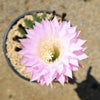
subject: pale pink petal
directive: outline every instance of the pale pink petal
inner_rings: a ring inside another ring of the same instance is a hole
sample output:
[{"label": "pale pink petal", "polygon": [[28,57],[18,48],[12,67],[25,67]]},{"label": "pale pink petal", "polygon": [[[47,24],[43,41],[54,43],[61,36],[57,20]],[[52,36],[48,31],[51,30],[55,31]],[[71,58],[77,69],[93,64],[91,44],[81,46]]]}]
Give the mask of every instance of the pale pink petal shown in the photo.
[{"label": "pale pink petal", "polygon": [[34,30],[32,29],[26,29],[26,31],[27,33],[32,35],[33,33],[34,35]]},{"label": "pale pink petal", "polygon": [[78,59],[81,60],[88,58],[88,57],[84,52],[82,55],[78,56]]},{"label": "pale pink petal", "polygon": [[67,30],[70,36],[71,33],[71,35],[75,34],[77,26],[73,26],[73,27],[68,28],[68,30]]},{"label": "pale pink petal", "polygon": [[35,32],[34,31],[33,29],[26,29],[27,34],[28,32],[27,36],[30,38],[34,37]]},{"label": "pale pink petal", "polygon": [[45,81],[47,86],[52,82],[52,78],[50,74],[49,73],[45,75]]},{"label": "pale pink petal", "polygon": [[84,54],[83,53],[83,52],[79,50],[80,51],[74,51],[73,53],[77,56]]},{"label": "pale pink petal", "polygon": [[82,46],[82,51],[84,51],[88,48],[87,47]]},{"label": "pale pink petal", "polygon": [[65,76],[63,74],[59,76],[58,80],[63,86],[65,81]]},{"label": "pale pink petal", "polygon": [[76,59],[70,59],[69,63],[74,64],[72,65],[80,66],[78,64],[78,60]]},{"label": "pale pink petal", "polygon": [[34,69],[30,66],[26,68],[25,73],[26,73],[30,72]]},{"label": "pale pink petal", "polygon": [[65,36],[63,35],[67,34],[67,28],[66,30],[67,23],[64,23],[60,25],[60,29],[58,34],[61,36]]},{"label": "pale pink petal", "polygon": [[71,26],[70,21],[64,23],[68,23],[67,24],[66,28],[70,28]]},{"label": "pale pink petal", "polygon": [[72,70],[74,71],[78,71],[78,68],[77,67],[73,67]]},{"label": "pale pink petal", "polygon": [[43,78],[40,78],[40,83],[42,87],[45,83],[45,79],[44,81]]},{"label": "pale pink petal", "polygon": [[63,69],[63,64],[59,64],[57,67],[57,71],[60,75],[62,73]]},{"label": "pale pink petal", "polygon": [[78,65],[78,66],[77,66],[70,64],[71,70],[74,71],[78,71],[78,69],[79,63]]},{"label": "pale pink petal", "polygon": [[72,78],[72,73],[71,69],[69,69],[66,65],[66,71],[65,75],[71,78]]},{"label": "pale pink petal", "polygon": [[77,38],[79,35],[81,31],[77,31],[74,38]]},{"label": "pale pink petal", "polygon": [[88,40],[85,40],[77,39],[77,41],[76,45],[81,46]]},{"label": "pale pink petal", "polygon": [[77,51],[82,49],[82,47],[77,45],[72,44],[69,49],[70,49],[71,52]]},{"label": "pale pink petal", "polygon": [[57,16],[55,16],[52,22],[53,22],[53,26],[56,28],[60,27],[59,26],[59,23],[56,17]]},{"label": "pale pink petal", "polygon": [[27,62],[29,59],[30,58],[25,57],[23,58],[22,58],[20,62],[23,63]]},{"label": "pale pink petal", "polygon": [[25,66],[35,66],[41,63],[38,62],[40,61],[34,60],[36,59],[32,59],[24,63]]},{"label": "pale pink petal", "polygon": [[39,28],[43,28],[42,27],[41,23],[35,21],[35,25]]},{"label": "pale pink petal", "polygon": [[29,81],[34,81],[38,79],[38,78],[41,76],[36,73],[32,72],[31,80]]}]

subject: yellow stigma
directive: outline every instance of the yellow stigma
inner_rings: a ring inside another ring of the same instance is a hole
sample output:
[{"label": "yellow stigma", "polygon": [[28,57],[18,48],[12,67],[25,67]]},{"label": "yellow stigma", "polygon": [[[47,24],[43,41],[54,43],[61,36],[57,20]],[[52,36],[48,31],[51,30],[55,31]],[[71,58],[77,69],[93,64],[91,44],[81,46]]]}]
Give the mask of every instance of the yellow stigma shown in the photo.
[{"label": "yellow stigma", "polygon": [[48,63],[53,62],[60,56],[59,46],[58,42],[51,39],[43,41],[42,41],[40,49],[40,55],[42,59],[43,60]]}]

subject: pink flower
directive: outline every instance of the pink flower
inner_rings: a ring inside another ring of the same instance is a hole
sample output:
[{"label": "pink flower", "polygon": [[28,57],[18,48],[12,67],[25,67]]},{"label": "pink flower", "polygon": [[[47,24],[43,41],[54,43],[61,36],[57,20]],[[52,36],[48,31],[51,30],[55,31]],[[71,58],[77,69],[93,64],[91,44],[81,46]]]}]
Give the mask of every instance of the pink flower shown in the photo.
[{"label": "pink flower", "polygon": [[35,22],[35,24],[34,29],[26,29],[27,33],[27,38],[25,39],[20,39],[20,41],[23,46],[22,50],[18,52],[24,56],[24,58],[20,61],[26,66],[27,66],[25,73],[32,71],[31,81],[38,80],[42,86],[43,85],[45,84],[48,86],[50,83],[52,86],[52,83],[55,78],[63,85],[66,80],[68,80],[67,76],[68,77],[72,78],[72,71],[77,71],[79,66],[80,68],[81,66],[79,63],[80,60],[87,58],[87,55],[84,53],[83,52],[86,48],[83,46],[82,45],[87,41],[76,38],[79,36],[80,32],[81,31],[76,31],[76,26],[72,27],[70,26],[70,22],[58,22],[57,18],[55,16],[54,19],[51,21],[47,20],[49,19],[44,20],[43,19],[41,23]]}]

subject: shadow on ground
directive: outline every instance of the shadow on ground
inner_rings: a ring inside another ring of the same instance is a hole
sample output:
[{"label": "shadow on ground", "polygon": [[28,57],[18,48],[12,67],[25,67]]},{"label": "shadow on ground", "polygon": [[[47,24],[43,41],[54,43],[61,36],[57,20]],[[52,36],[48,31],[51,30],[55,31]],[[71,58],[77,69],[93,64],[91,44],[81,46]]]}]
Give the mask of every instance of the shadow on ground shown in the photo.
[{"label": "shadow on ground", "polygon": [[85,80],[80,83],[78,83],[74,75],[74,79],[72,80],[73,79],[69,79],[69,83],[72,84],[77,84],[77,88],[75,90],[77,93],[80,99],[81,100],[100,100],[100,84],[98,82],[91,74],[92,67],[89,67],[87,74],[86,80]]}]

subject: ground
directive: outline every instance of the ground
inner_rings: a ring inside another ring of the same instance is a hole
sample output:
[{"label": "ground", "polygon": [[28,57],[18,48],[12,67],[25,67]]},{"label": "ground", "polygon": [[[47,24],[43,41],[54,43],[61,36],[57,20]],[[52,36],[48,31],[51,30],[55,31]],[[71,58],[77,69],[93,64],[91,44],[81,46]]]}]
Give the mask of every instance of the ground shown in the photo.
[{"label": "ground", "polygon": [[[19,0],[0,0],[0,100],[51,100],[93,100],[91,99],[99,100],[100,98],[99,94],[96,94],[100,92],[100,35],[100,1],[98,0],[70,0]],[[16,18],[24,13],[25,13],[34,10],[46,10],[51,11],[55,10],[58,14],[62,14],[62,12],[66,12],[67,14],[66,18],[71,21],[72,26],[73,25],[77,25],[78,29],[76,30],[81,30],[80,38],[88,41],[85,44],[86,48],[87,46],[88,48],[85,53],[90,57],[82,62],[81,60],[81,64],[84,65],[84,68],[79,68],[79,71],[74,73],[76,80],[72,83],[74,84],[69,83],[62,86],[58,83],[54,83],[54,87],[53,88],[47,87],[45,84],[42,88],[39,84],[35,83],[31,83],[21,78],[14,73],[7,63],[3,53],[3,39],[6,31],[11,22]],[[89,68],[92,68],[91,73],[88,72]]]}]

